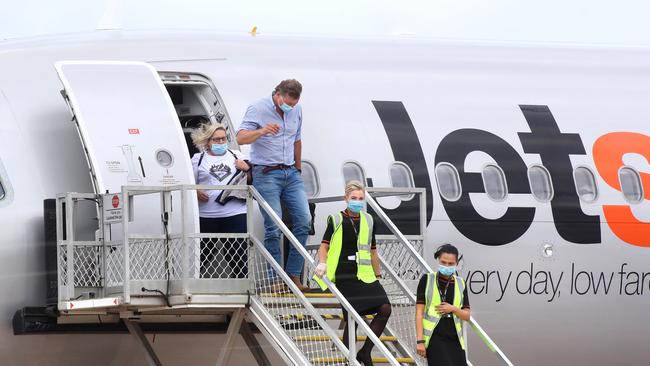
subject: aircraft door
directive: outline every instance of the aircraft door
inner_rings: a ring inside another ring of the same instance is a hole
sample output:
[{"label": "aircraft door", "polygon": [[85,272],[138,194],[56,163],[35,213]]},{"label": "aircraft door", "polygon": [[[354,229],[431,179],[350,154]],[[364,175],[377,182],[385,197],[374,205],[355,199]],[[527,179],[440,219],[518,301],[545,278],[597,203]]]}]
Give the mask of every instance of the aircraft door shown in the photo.
[{"label": "aircraft door", "polygon": [[[157,186],[195,183],[185,141],[178,117],[168,94],[156,70],[149,64],[140,62],[88,61],[63,61],[56,63],[55,67],[64,88],[64,96],[74,115],[76,124],[88,161],[92,182],[96,193],[120,192],[123,185]],[[137,197],[134,203],[134,220],[130,228],[144,233],[161,225],[159,196]],[[198,229],[198,213],[195,195],[187,195],[190,199],[186,216],[187,227]],[[180,207],[172,207],[171,226],[180,224]]]}]

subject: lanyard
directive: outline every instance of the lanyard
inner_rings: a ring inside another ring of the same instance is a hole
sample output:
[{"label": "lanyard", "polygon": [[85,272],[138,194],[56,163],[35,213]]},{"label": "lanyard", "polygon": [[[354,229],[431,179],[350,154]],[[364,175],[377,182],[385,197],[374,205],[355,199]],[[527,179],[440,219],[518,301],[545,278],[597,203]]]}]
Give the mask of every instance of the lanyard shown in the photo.
[{"label": "lanyard", "polygon": [[354,222],[350,216],[348,216],[348,218],[351,224],[355,234],[355,243],[358,243],[359,237],[358,231],[354,223]]},{"label": "lanyard", "polygon": [[442,302],[447,302],[447,301],[446,297],[450,282],[451,282],[451,278],[448,278],[448,279],[443,292],[440,290],[440,286],[437,286],[441,299]]}]

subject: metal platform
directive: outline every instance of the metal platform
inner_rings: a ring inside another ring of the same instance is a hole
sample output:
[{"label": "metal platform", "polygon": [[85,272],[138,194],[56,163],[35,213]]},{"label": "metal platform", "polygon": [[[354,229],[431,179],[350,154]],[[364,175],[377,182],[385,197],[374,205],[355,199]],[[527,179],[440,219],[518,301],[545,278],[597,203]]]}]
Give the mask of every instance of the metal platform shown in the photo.
[{"label": "metal platform", "polygon": [[[371,332],[367,324],[373,316],[360,316],[330,280],[323,278],[331,293],[302,293],[256,237],[253,217],[263,211],[269,215],[292,245],[305,259],[304,284],[317,288],[310,279],[315,268],[316,246],[304,248],[253,187],[227,187],[247,191],[248,233],[240,234],[216,233],[199,233],[186,199],[198,189],[224,189],[222,186],[181,186],[123,187],[121,192],[107,197],[91,194],[68,193],[56,197],[58,309],[19,312],[13,321],[27,333],[40,328],[54,332],[100,324],[104,327],[129,332],[142,348],[150,365],[162,364],[142,331],[153,325],[193,325],[227,333],[225,344],[217,360],[218,365],[227,365],[233,340],[239,333],[243,336],[258,364],[269,365],[268,361],[252,334],[258,332],[264,335],[288,365],[360,365],[356,360],[357,342],[371,341],[374,345],[373,361],[396,366],[410,364],[424,365],[427,361],[415,355],[415,336],[413,324],[415,309],[414,282],[431,270],[421,256],[425,236],[424,189],[369,189],[366,198],[369,207],[391,234],[377,235],[383,277],[381,282],[389,297],[393,310],[385,333],[378,337]],[[371,195],[419,195],[419,232],[403,236]],[[75,240],[76,204],[89,200],[97,202],[99,217],[95,241]],[[511,364],[472,318],[471,326],[507,366]],[[341,339],[344,326],[355,340],[346,348]],[[319,203],[340,201],[343,197],[317,198]],[[342,324],[342,310],[349,313],[348,324]],[[144,202],[148,202],[147,211],[137,207]]]}]

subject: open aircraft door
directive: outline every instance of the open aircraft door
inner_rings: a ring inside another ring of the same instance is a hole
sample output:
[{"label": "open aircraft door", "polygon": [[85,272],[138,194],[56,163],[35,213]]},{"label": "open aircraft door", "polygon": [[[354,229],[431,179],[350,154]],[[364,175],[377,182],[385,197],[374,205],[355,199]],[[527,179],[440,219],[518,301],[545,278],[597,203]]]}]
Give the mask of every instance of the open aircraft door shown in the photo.
[{"label": "open aircraft door", "polygon": [[[95,193],[119,193],[123,185],[159,186],[194,183],[193,172],[182,130],[172,102],[156,70],[149,64],[140,62],[89,61],[63,61],[55,63],[55,67],[64,88],[64,96],[72,111],[87,158]],[[151,232],[153,228],[162,227],[160,212],[161,204],[159,195],[150,195],[135,198],[137,209],[129,226],[129,232]],[[186,216],[186,228],[198,230],[198,212],[195,195],[191,195]],[[180,224],[180,208],[171,203],[170,227],[178,229]],[[113,237],[120,234],[114,231]]]}]

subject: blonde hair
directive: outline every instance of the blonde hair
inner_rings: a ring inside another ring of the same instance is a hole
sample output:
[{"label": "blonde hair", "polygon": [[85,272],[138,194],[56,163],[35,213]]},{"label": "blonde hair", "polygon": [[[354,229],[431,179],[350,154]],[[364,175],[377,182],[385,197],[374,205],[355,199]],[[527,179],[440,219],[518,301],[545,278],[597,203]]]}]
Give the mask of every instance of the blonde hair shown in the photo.
[{"label": "blonde hair", "polygon": [[359,190],[364,191],[364,187],[362,183],[361,182],[356,180],[352,180],[347,183],[345,187],[345,195],[346,197],[350,195],[353,191],[355,191]]},{"label": "blonde hair", "polygon": [[192,141],[196,148],[200,151],[206,151],[208,141],[217,130],[222,130],[225,132],[227,132],[225,125],[218,123],[203,123],[196,128],[192,131],[191,136]]}]

